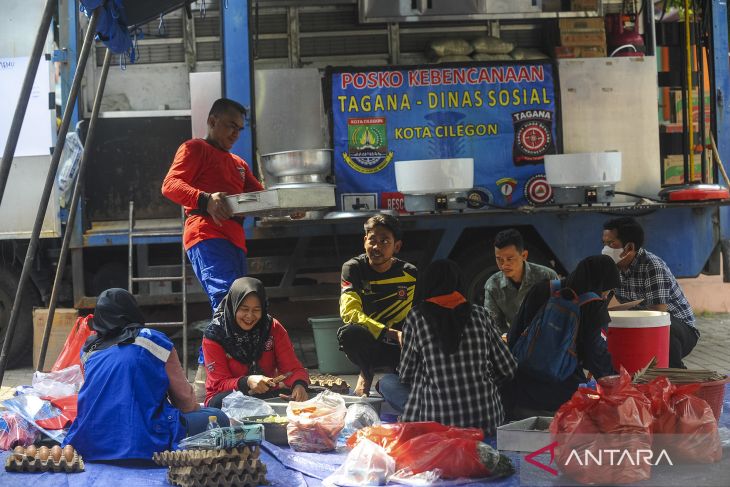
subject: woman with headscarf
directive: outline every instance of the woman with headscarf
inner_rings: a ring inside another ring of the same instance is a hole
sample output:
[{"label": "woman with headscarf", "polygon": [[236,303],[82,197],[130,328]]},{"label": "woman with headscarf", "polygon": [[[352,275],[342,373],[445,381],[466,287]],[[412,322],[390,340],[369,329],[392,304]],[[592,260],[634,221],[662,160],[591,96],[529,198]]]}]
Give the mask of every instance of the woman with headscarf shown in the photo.
[{"label": "woman with headscarf", "polygon": [[[515,420],[533,416],[550,416],[577,390],[579,384],[587,381],[584,371],[585,368],[596,378],[615,373],[605,339],[601,333],[606,330],[610,319],[605,300],[587,302],[580,309],[579,327],[577,332],[576,345],[578,363],[575,372],[562,382],[553,382],[533,376],[519,366],[514,379],[502,388],[502,394],[509,419]],[[591,292],[604,296],[619,285],[619,275],[616,265],[610,257],[602,255],[588,257],[580,262],[572,273],[561,281],[562,288],[570,288],[578,295]],[[520,336],[547,302],[550,296],[550,281],[546,280],[535,285],[526,296],[508,333],[508,344],[512,349]]]},{"label": "woman with headscarf", "polygon": [[64,445],[71,444],[87,460],[102,460],[151,459],[153,453],[177,448],[180,439],[205,431],[209,416],[216,416],[220,426],[228,426],[228,419],[220,410],[200,407],[195,401],[193,390],[186,378],[173,344],[163,333],[145,327],[144,319],[134,297],[124,289],[112,288],[99,294],[91,325],[96,334],[90,336],[82,349],[81,359],[85,381],[78,394],[78,413],[64,441]]},{"label": "woman with headscarf", "polygon": [[[403,329],[403,345],[398,376],[389,375],[382,378],[378,388],[390,404],[405,401],[402,421],[435,421],[452,426],[481,428],[489,435],[503,422],[504,414],[496,386],[511,378],[516,367],[515,361],[483,307],[472,304],[464,297],[462,272],[451,260],[437,260],[430,264],[418,282],[414,304],[406,319]],[[391,396],[395,389],[396,397]]]},{"label": "woman with headscarf", "polygon": [[[287,332],[281,323],[269,315],[265,288],[261,280],[245,277],[236,280],[217,309],[210,324],[204,332],[203,351],[207,371],[206,388],[206,405],[220,407],[225,396],[237,390],[245,394],[262,398],[279,396],[299,401],[307,400],[308,373],[296,356]],[[287,388],[280,388],[281,383]]]}]

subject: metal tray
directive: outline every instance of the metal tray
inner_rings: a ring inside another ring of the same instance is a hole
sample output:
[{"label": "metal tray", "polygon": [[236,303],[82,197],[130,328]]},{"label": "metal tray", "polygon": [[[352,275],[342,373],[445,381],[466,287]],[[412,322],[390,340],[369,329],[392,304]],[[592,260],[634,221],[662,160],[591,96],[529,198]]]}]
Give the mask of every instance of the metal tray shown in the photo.
[{"label": "metal tray", "polygon": [[295,212],[304,212],[314,210],[322,210],[336,206],[335,185],[318,184],[314,185],[302,185],[298,187],[286,188],[282,187],[256,192],[243,193],[226,197],[227,203],[235,215],[278,217],[288,215]]},{"label": "metal tray", "polygon": [[553,418],[545,416],[537,416],[503,425],[497,428],[497,447],[499,451],[506,450],[511,451],[532,452],[546,446],[551,443],[551,439],[549,428]]}]

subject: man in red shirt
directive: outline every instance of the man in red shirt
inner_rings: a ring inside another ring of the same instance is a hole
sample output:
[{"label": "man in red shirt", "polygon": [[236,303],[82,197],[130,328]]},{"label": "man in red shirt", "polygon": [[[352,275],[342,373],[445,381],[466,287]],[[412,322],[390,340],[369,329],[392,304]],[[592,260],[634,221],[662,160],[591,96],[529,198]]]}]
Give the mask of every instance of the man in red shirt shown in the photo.
[{"label": "man in red shirt", "polygon": [[172,201],[185,207],[186,218],[183,239],[187,254],[195,273],[209,297],[214,311],[235,280],[247,274],[245,234],[243,228],[243,218],[233,216],[225,201],[225,195],[264,190],[263,185],[255,178],[245,160],[230,152],[244,127],[245,107],[232,100],[221,97],[212,105],[207,121],[208,131],[206,139],[190,139],[180,146],[162,185],[162,194]]}]

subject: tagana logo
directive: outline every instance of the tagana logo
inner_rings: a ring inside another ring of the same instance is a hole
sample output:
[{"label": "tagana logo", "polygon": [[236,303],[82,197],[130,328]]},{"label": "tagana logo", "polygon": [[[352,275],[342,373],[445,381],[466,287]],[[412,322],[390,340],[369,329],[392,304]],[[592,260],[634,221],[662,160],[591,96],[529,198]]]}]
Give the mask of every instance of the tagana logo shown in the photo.
[{"label": "tagana logo", "polygon": [[[555,468],[551,467],[554,463],[558,468],[577,467],[612,466],[621,467],[646,465],[655,466],[663,464],[673,466],[674,464],[666,450],[662,449],[658,453],[650,449],[607,448],[597,449],[577,449],[573,448],[559,456],[566,459],[561,463],[556,461],[556,451],[559,447],[559,443],[555,441],[525,456],[525,461],[555,476],[560,472]],[[549,462],[546,464],[535,458],[545,453],[550,453]]]}]

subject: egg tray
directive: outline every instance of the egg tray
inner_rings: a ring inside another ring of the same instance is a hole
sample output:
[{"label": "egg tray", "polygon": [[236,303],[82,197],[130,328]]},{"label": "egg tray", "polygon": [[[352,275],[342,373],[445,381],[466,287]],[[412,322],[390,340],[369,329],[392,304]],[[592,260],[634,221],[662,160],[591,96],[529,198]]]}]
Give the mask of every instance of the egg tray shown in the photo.
[{"label": "egg tray", "polygon": [[160,466],[174,467],[210,465],[214,463],[244,461],[250,459],[258,459],[260,452],[259,447],[253,446],[246,446],[231,449],[211,450],[188,450],[166,451],[153,454],[153,461]]},{"label": "egg tray", "polygon": [[261,473],[266,474],[267,470],[266,465],[258,459],[248,459],[250,460],[230,461],[194,467],[190,466],[174,467],[169,467],[169,474],[178,478],[187,477],[201,480],[207,477],[211,477],[221,473],[230,472],[235,472],[241,474],[247,473],[253,475]]},{"label": "egg tray", "polygon": [[334,392],[347,395],[349,392],[350,386],[345,380],[340,377],[329,374],[312,374],[310,377],[310,385],[315,386],[322,387]]},{"label": "egg tray", "polygon": [[67,462],[65,458],[61,457],[59,461],[55,462],[50,457],[43,461],[38,457],[37,453],[35,457],[28,457],[24,455],[19,459],[17,454],[12,454],[6,459],[5,470],[9,472],[35,472],[39,473],[44,472],[53,472],[58,473],[62,472],[69,473],[83,472],[85,468],[83,460],[79,454],[75,452],[72,462]]},{"label": "egg tray", "polygon": [[253,487],[261,485],[268,485],[264,472],[255,474],[241,473],[233,471],[220,473],[215,474],[201,479],[183,476],[177,476],[168,470],[167,481],[175,486],[188,487]]}]

